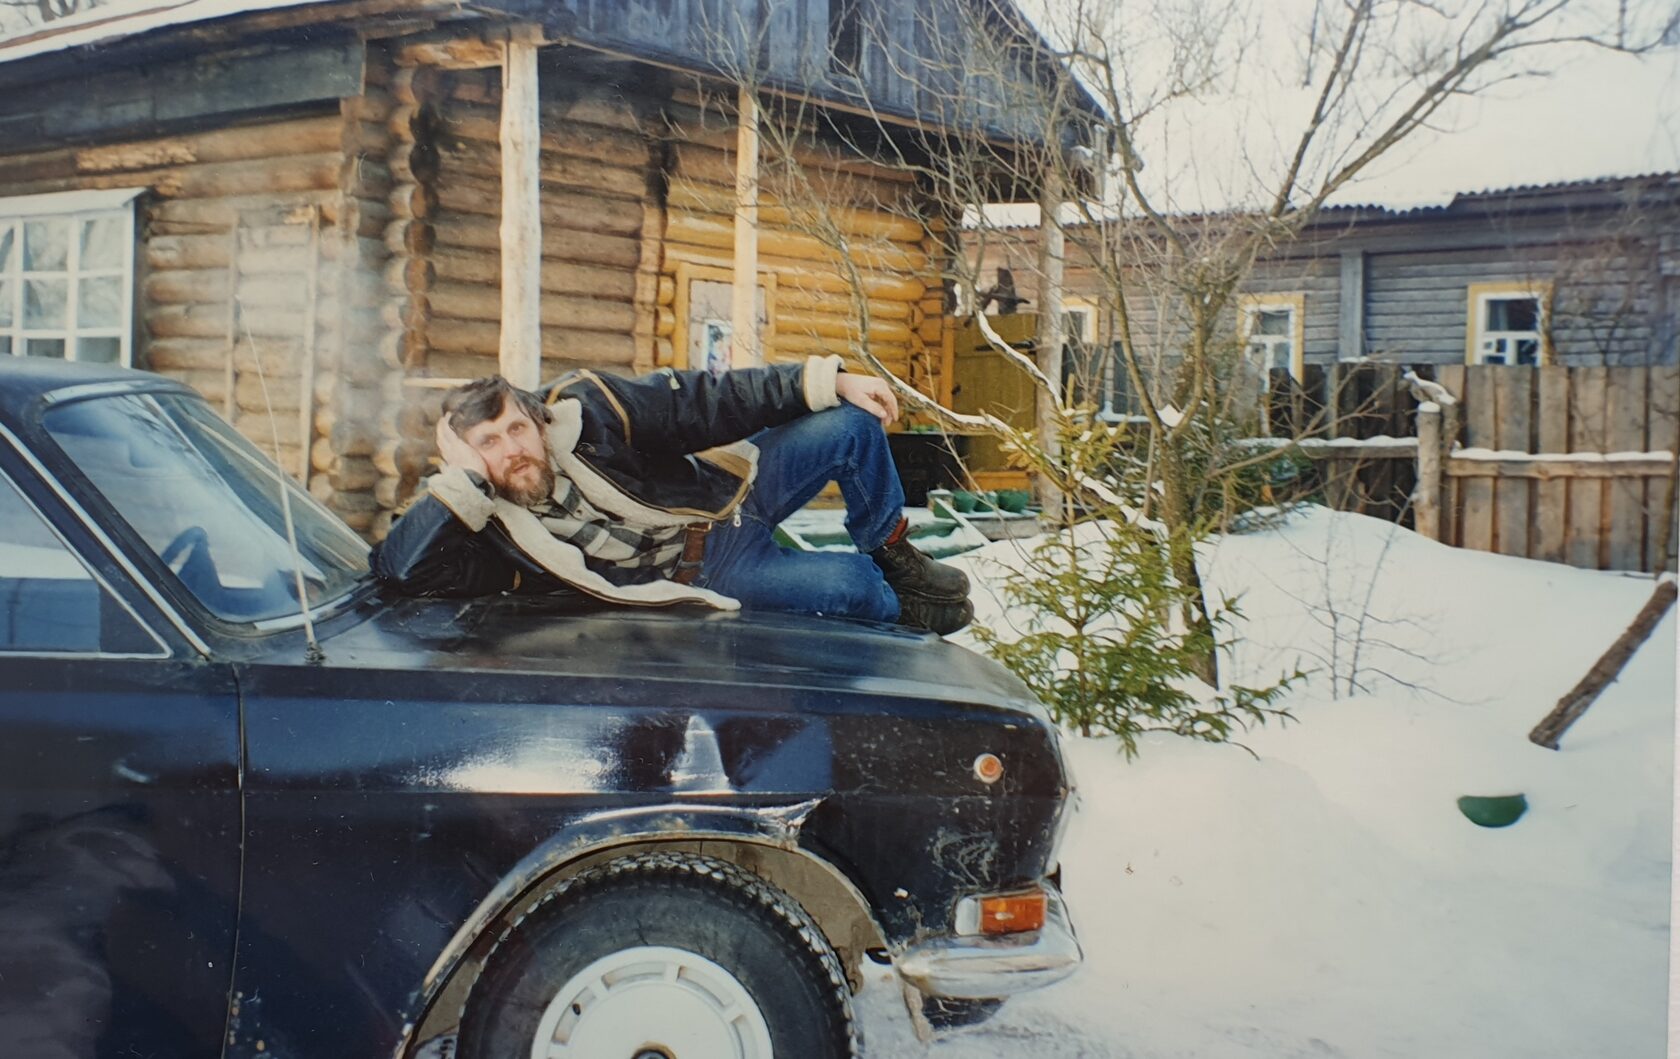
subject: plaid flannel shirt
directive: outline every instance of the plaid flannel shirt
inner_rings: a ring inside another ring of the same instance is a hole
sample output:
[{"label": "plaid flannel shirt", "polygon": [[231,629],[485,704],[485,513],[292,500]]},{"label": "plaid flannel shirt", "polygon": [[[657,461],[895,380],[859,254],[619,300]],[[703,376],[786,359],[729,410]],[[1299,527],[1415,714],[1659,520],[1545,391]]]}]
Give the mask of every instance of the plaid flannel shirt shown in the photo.
[{"label": "plaid flannel shirt", "polygon": [[546,529],[556,538],[578,547],[584,554],[589,567],[615,583],[627,583],[671,576],[682,553],[684,541],[684,527],[643,530],[624,525],[601,512],[587,501],[568,478],[557,474],[554,488],[548,501],[532,509]]}]

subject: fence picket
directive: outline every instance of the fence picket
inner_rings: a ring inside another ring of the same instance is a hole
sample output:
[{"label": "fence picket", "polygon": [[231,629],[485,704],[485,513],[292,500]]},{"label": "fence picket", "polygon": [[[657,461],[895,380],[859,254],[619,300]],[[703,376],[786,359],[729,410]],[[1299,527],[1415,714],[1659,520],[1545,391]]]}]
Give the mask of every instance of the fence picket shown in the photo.
[{"label": "fence picket", "polygon": [[[1590,569],[1603,569],[1603,531],[1608,510],[1606,480],[1586,479],[1569,482],[1569,537],[1566,557],[1570,565]],[[1608,441],[1605,421],[1608,369],[1601,366],[1576,368],[1571,382],[1570,407],[1569,452],[1603,452]]]},{"label": "fence picket", "polygon": [[[1492,552],[1496,546],[1497,513],[1494,480],[1490,477],[1464,478],[1462,486],[1464,494],[1462,536],[1462,547]],[[1466,447],[1497,449],[1497,404],[1495,380],[1484,370],[1470,370],[1465,375],[1466,401],[1464,430]]]},{"label": "fence picket", "polygon": [[[1619,570],[1638,570],[1643,567],[1646,523],[1644,478],[1624,477],[1609,480],[1610,512],[1608,550],[1608,568]],[[1646,425],[1648,378],[1646,371],[1623,369],[1610,372],[1607,388],[1607,426],[1610,452],[1641,452],[1646,450]]]},{"label": "fence picket", "polygon": [[[1676,546],[1680,543],[1680,528],[1676,524],[1676,475],[1672,472],[1661,479],[1648,479],[1646,497],[1648,517],[1645,570],[1652,571],[1675,567]],[[1680,455],[1680,365],[1652,366],[1650,370],[1648,445],[1651,450]]]},{"label": "fence picket", "polygon": [[[1530,536],[1530,553],[1533,558],[1556,562],[1565,562],[1568,537],[1569,481],[1559,480],[1535,482],[1534,522]],[[1538,368],[1538,415],[1536,427],[1537,452],[1569,452],[1570,368],[1553,365]]]},{"label": "fence picket", "polygon": [[[1531,428],[1534,368],[1526,366],[1482,366],[1475,369],[1491,386],[1494,396],[1494,448],[1498,450],[1532,452]],[[1502,554],[1524,557],[1529,556],[1530,502],[1532,484],[1529,480],[1502,477],[1493,479],[1496,524],[1495,537],[1496,549]]]}]

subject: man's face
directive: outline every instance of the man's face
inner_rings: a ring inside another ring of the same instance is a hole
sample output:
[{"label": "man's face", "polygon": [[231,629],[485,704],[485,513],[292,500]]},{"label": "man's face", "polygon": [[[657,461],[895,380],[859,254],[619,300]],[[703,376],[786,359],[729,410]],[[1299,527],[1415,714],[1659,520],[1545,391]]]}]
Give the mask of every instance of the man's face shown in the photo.
[{"label": "man's face", "polygon": [[506,401],[501,412],[495,419],[482,422],[467,429],[462,437],[484,460],[488,477],[498,494],[526,507],[535,504],[550,496],[554,485],[553,474],[549,467],[542,428],[511,401]]}]

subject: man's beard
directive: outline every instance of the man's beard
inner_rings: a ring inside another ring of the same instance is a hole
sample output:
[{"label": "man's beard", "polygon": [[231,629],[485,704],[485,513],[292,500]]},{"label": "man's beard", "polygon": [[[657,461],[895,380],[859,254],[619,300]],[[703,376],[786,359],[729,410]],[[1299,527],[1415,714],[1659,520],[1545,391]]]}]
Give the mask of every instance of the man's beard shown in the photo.
[{"label": "man's beard", "polygon": [[[498,491],[508,500],[522,507],[533,507],[550,499],[555,483],[553,471],[543,462],[528,459],[509,470],[509,481],[498,486]],[[529,485],[517,485],[512,479],[524,471],[527,465],[536,468],[538,472],[535,482]]]}]

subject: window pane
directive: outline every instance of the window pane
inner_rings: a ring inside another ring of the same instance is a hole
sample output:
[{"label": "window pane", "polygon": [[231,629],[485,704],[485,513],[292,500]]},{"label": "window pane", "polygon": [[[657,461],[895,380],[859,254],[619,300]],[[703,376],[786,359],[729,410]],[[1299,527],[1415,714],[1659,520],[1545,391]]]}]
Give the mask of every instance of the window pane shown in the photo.
[{"label": "window pane", "polygon": [[25,341],[25,355],[31,356],[63,359],[65,355],[65,340],[57,338],[30,338]]},{"label": "window pane", "polygon": [[1255,332],[1259,334],[1270,335],[1288,335],[1291,330],[1290,311],[1283,311],[1262,310],[1256,313]]},{"label": "window pane", "polygon": [[1539,343],[1533,339],[1521,339],[1516,344],[1516,363],[1523,365],[1535,365],[1539,363]]},{"label": "window pane", "polygon": [[117,363],[121,355],[121,339],[116,337],[94,337],[84,336],[77,339],[76,359],[80,361],[104,363]]},{"label": "window pane", "polygon": [[68,264],[68,244],[69,222],[62,219],[26,222],[23,226],[24,232],[23,268],[27,271],[64,271]]},{"label": "window pane", "polygon": [[13,326],[15,313],[14,309],[16,290],[16,285],[15,281],[0,280],[0,328]]},{"label": "window pane", "polygon": [[81,562],[60,541],[11,483],[0,477],[0,651],[159,653],[157,643],[95,582]]},{"label": "window pane", "polygon": [[1487,305],[1487,329],[1493,331],[1533,332],[1538,330],[1539,316],[1538,299],[1530,297],[1490,299]]},{"label": "window pane", "polygon": [[61,328],[66,326],[69,285],[68,280],[56,279],[52,280],[26,280],[24,284],[23,315],[23,326],[27,328]]},{"label": "window pane", "polygon": [[123,322],[120,316],[122,301],[122,277],[83,278],[79,282],[78,328],[104,328],[120,326]]},{"label": "window pane", "polygon": [[9,223],[0,223],[0,273],[6,272],[14,268],[13,253],[16,242],[16,226]]},{"label": "window pane", "polygon": [[0,336],[0,355],[12,355],[12,340],[10,336]]},{"label": "window pane", "polygon": [[1272,350],[1273,357],[1271,367],[1286,370],[1291,366],[1292,353],[1290,343],[1286,342],[1281,342],[1273,345]]},{"label": "window pane", "polygon": [[98,217],[81,223],[81,253],[79,267],[85,270],[123,267],[125,258],[124,252],[125,244],[124,229],[128,220],[126,215]]}]

